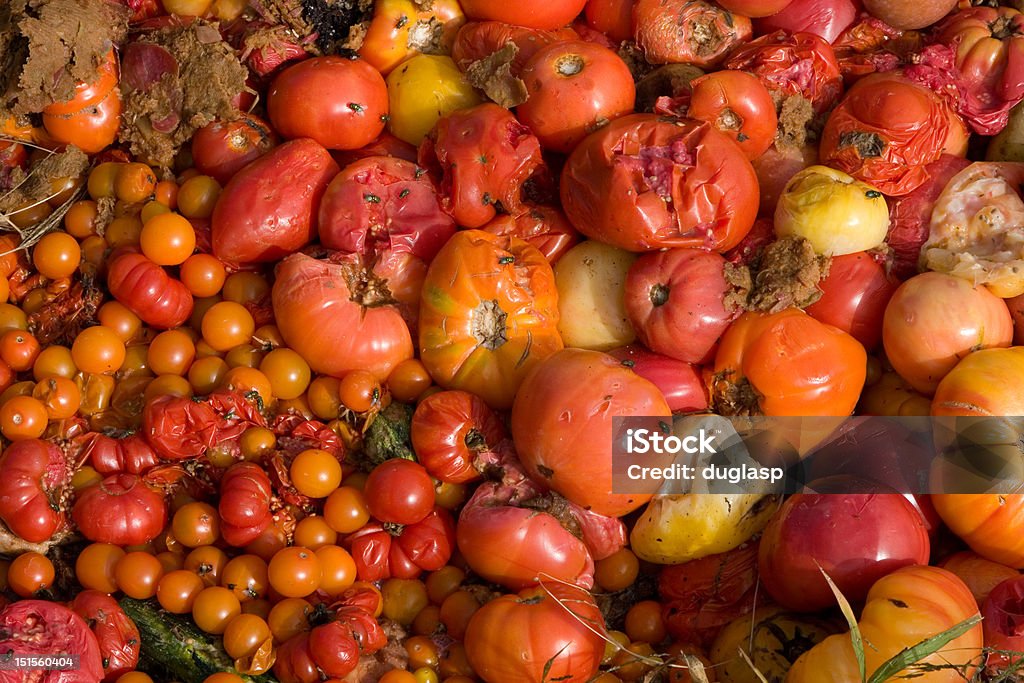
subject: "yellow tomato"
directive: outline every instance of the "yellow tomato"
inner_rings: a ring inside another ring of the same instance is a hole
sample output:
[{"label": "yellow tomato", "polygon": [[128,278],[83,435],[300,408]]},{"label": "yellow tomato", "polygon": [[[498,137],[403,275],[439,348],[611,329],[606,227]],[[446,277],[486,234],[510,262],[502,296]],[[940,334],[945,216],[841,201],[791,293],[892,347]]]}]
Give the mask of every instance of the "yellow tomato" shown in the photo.
[{"label": "yellow tomato", "polygon": [[817,253],[836,256],[868,250],[879,246],[885,239],[889,224],[888,206],[881,192],[843,172],[825,166],[815,165],[802,170],[791,178],[778,202],[774,218],[775,231],[779,237],[793,235],[807,238]]},{"label": "yellow tomato", "polygon": [[389,74],[386,80],[389,96],[389,130],[393,135],[413,145],[418,145],[441,117],[453,111],[472,107],[482,102],[478,93],[467,81],[450,57],[435,55],[418,55],[411,58]]},{"label": "yellow tomato", "polygon": [[637,255],[596,241],[584,241],[566,252],[554,267],[559,297],[559,331],[566,346],[603,351],[625,346],[635,341],[636,335],[625,307],[625,285],[627,274]]}]

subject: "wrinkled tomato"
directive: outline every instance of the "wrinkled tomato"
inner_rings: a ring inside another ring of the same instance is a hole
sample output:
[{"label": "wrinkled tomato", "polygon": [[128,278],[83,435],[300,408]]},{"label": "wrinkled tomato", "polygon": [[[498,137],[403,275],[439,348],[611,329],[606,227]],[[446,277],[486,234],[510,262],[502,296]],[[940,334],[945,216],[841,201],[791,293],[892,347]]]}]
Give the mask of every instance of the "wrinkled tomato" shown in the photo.
[{"label": "wrinkled tomato", "polygon": [[456,529],[454,520],[446,510],[436,506],[426,517],[418,522],[402,526],[396,530],[374,521],[347,537],[345,543],[349,546],[356,568],[358,579],[365,581],[378,581],[393,577],[401,579],[415,579],[425,571],[436,571],[447,564],[455,547]]},{"label": "wrinkled tomato", "polygon": [[530,206],[514,216],[507,214],[499,215],[479,229],[500,236],[516,237],[525,241],[538,249],[553,266],[567,251],[580,242],[581,237],[558,207],[551,206]]},{"label": "wrinkled tomato", "polygon": [[464,483],[480,478],[475,461],[480,452],[492,449],[507,436],[504,426],[496,414],[477,396],[468,392],[455,390],[438,392],[428,396],[419,402],[411,420],[410,431],[411,441],[418,460],[432,476],[444,482]]},{"label": "wrinkled tomato", "polygon": [[14,657],[49,656],[64,654],[78,655],[77,666],[64,670],[55,670],[20,668],[7,668],[0,670],[0,683],[24,683],[28,681],[44,681],[48,683],[94,683],[103,680],[105,672],[99,642],[84,619],[70,609],[54,602],[30,599],[8,604],[0,613],[0,650]]},{"label": "wrinkled tomato", "polygon": [[66,523],[66,516],[62,504],[66,486],[70,483],[72,473],[70,465],[59,448],[51,442],[37,439],[15,441],[7,447],[0,458],[0,518],[14,534],[29,542],[38,543],[46,541]]},{"label": "wrinkled tomato", "polygon": [[98,642],[106,681],[114,681],[123,674],[135,670],[140,656],[142,643],[138,629],[113,597],[96,590],[84,590],[77,595],[70,605],[71,609],[89,624]]},{"label": "wrinkled tomato", "polygon": [[634,40],[651,64],[686,63],[705,68],[715,66],[734,48],[751,37],[752,29],[749,17],[733,13],[712,2],[701,0],[637,0],[633,7]]}]

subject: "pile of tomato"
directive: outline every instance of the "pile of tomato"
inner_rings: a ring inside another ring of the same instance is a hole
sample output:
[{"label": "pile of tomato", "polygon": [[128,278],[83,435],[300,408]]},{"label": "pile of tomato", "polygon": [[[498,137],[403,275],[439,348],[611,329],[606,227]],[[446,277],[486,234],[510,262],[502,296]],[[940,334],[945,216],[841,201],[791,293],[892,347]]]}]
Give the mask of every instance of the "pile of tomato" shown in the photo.
[{"label": "pile of tomato", "polygon": [[[0,656],[0,681],[159,683],[438,683],[876,681],[905,676],[929,683],[1011,680],[1024,662],[1024,494],[803,493],[659,495],[613,491],[613,419],[634,416],[1012,416],[1024,414],[1024,108],[1024,15],[1008,3],[930,0],[376,0],[347,53],[324,55],[255,0],[103,0],[127,6],[135,30],[96,65],[96,78],[31,116],[4,120],[0,142],[0,185],[71,145],[90,156],[85,175],[50,179],[53,195],[4,214],[0,254],[0,654],[79,657],[73,670],[37,668]],[[236,116],[203,124],[167,168],[122,144],[124,92],[149,87],[141,73],[178,74],[164,48],[128,49],[149,31],[195,29],[205,42],[224,39],[250,71]],[[1020,418],[1007,417],[969,436],[1019,471]],[[241,48],[231,37],[257,28],[275,39]],[[897,444],[859,472],[899,465]],[[157,637],[163,619],[193,635]],[[205,674],[174,665],[194,653]]]}]

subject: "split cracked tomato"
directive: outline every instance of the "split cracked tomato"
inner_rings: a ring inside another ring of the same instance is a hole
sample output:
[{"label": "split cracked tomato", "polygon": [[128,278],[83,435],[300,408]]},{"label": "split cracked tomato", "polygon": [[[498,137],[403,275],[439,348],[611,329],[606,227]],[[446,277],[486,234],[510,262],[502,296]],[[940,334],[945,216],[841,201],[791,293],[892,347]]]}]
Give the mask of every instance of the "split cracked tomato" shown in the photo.
[{"label": "split cracked tomato", "polygon": [[16,602],[6,606],[0,613],[0,650],[7,656],[23,657],[69,654],[78,656],[77,667],[65,670],[23,669],[9,668],[0,671],[0,683],[24,683],[28,681],[44,681],[48,683],[95,683],[104,679],[104,671],[99,643],[84,619],[70,609],[55,602],[31,599]]},{"label": "split cracked tomato", "polygon": [[458,233],[442,248],[429,267],[423,287],[420,308],[419,335],[420,357],[433,379],[444,388],[465,390],[478,395],[493,409],[508,409],[525,375],[538,363],[564,346],[557,329],[559,315],[554,274],[549,263],[537,249],[517,238],[498,236],[479,230],[466,230]]},{"label": "split cracked tomato", "polygon": [[619,118],[585,138],[569,156],[561,176],[561,198],[566,215],[580,232],[601,242],[632,251],[649,251],[669,247],[694,247],[724,251],[736,245],[749,232],[758,213],[759,199],[757,175],[741,149],[730,138],[705,122],[688,119],[670,120],[651,114],[636,114]]},{"label": "split cracked tomato", "polygon": [[712,2],[701,0],[638,0],[633,7],[634,40],[651,64],[686,63],[703,68],[715,66],[730,50],[750,38],[753,29],[749,17],[733,13]]}]

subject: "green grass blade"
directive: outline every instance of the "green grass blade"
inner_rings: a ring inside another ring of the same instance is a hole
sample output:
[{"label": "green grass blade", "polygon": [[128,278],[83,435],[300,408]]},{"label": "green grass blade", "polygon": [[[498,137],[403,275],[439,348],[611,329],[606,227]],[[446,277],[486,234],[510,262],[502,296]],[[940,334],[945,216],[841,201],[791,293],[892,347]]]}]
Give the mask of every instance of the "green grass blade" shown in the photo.
[{"label": "green grass blade", "polygon": [[975,615],[940,633],[901,651],[881,665],[872,675],[867,683],[883,683],[910,666],[925,659],[943,648],[947,644],[971,630],[982,618],[979,614]]}]

